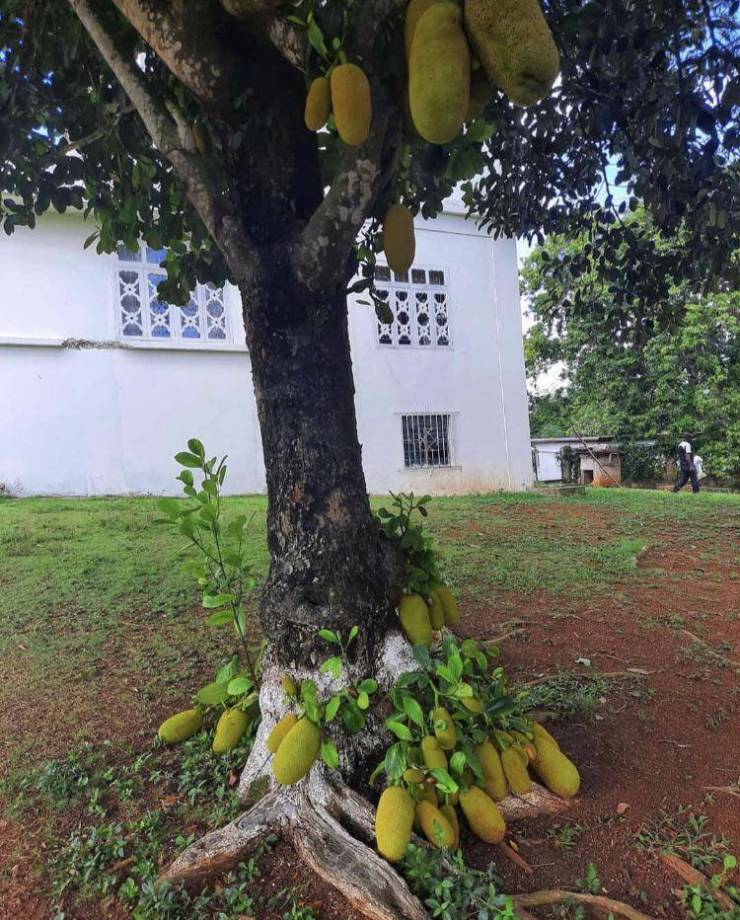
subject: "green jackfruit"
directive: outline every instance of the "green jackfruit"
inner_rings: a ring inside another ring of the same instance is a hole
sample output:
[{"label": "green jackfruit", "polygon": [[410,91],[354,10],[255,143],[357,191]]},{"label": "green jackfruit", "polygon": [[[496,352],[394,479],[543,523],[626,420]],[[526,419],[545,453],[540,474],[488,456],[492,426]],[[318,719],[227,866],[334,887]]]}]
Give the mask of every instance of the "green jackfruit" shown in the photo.
[{"label": "green jackfruit", "polygon": [[419,134],[430,143],[446,144],[457,136],[465,119],[469,103],[470,79],[470,57],[467,43],[462,27],[462,10],[456,3],[435,3],[422,15],[416,27],[409,57],[409,98],[412,117]]},{"label": "green jackfruit", "polygon": [[307,718],[302,718],[289,731],[281,743],[274,757],[272,766],[275,779],[280,785],[292,785],[300,781],[308,772],[318,756],[321,742],[321,733],[319,727]]},{"label": "green jackfruit", "polygon": [[542,725],[536,722],[532,723],[532,731],[534,738],[534,742],[538,739],[549,741],[551,743],[558,749],[560,748],[559,744],[552,734]]},{"label": "green jackfruit", "polygon": [[436,737],[430,735],[425,737],[421,743],[422,754],[426,765],[428,769],[447,769],[447,759],[445,753]]},{"label": "green jackfruit", "polygon": [[514,103],[525,106],[542,99],[555,81],[559,70],[559,53],[537,0],[465,0],[465,26],[470,41],[488,76]]},{"label": "green jackfruit", "polygon": [[457,603],[449,589],[445,586],[440,586],[431,590],[438,595],[443,607],[446,626],[453,626],[460,622],[460,612]]},{"label": "green jackfruit", "polygon": [[433,630],[439,630],[443,628],[445,624],[445,620],[444,609],[440,597],[433,589],[430,593],[430,619]]},{"label": "green jackfruit", "polygon": [[519,748],[512,746],[504,750],[501,755],[501,760],[508,783],[513,793],[517,795],[521,795],[531,792],[532,782],[527,771],[527,764],[528,760],[526,754]]},{"label": "green jackfruit", "polygon": [[475,697],[466,697],[461,700],[463,706],[471,712],[478,714],[483,711],[483,705],[480,700]]},{"label": "green jackfruit", "polygon": [[384,218],[382,235],[383,247],[387,262],[394,273],[401,275],[407,272],[413,263],[415,255],[415,235],[413,217],[409,209],[400,204],[394,204],[387,211]]},{"label": "green jackfruit", "polygon": [[386,788],[380,798],[376,812],[375,823],[375,832],[378,851],[388,862],[397,862],[404,857],[411,835],[415,813],[415,803],[406,790],[398,786]]},{"label": "green jackfruit", "polygon": [[408,784],[416,784],[423,783],[426,777],[425,773],[419,769],[411,767],[406,769],[403,774],[403,780]]},{"label": "green jackfruit", "polygon": [[500,801],[505,798],[508,792],[508,785],[499,753],[492,743],[487,740],[478,745],[475,749],[475,753],[481,765],[485,780],[484,791],[495,801]]},{"label": "green jackfruit", "polygon": [[278,721],[271,731],[267,739],[266,744],[269,751],[273,754],[277,752],[283,740],[290,730],[296,725],[298,718],[294,713],[288,713]]},{"label": "green jackfruit", "polygon": [[446,708],[439,707],[434,710],[433,714],[434,732],[440,747],[444,750],[448,751],[454,749],[457,743],[457,732],[452,717]]},{"label": "green jackfruit", "polygon": [[452,828],[454,833],[454,840],[451,848],[456,850],[459,849],[460,841],[460,825],[455,807],[451,804],[445,804],[440,807],[441,812],[447,820]]},{"label": "green jackfruit", "polygon": [[305,105],[304,119],[306,126],[310,131],[317,132],[325,125],[329,117],[331,105],[331,92],[329,79],[322,76],[313,80],[309,88]]},{"label": "green jackfruit", "polygon": [[296,683],[289,675],[284,675],[281,679],[281,685],[283,690],[288,697],[293,698],[297,697],[298,689]]},{"label": "green jackfruit", "polygon": [[414,787],[414,796],[417,801],[425,801],[438,806],[438,796],[435,784],[424,783]]},{"label": "green jackfruit", "polygon": [[407,60],[409,56],[411,47],[418,22],[425,12],[435,3],[440,2],[440,0],[410,0],[406,9],[404,29],[405,48]]},{"label": "green jackfruit", "polygon": [[438,807],[424,800],[416,805],[416,815],[418,823],[428,841],[440,849],[453,848],[455,841],[455,832],[447,819]]},{"label": "green jackfruit", "polygon": [[250,719],[246,712],[239,709],[234,708],[225,711],[221,716],[217,724],[212,745],[213,753],[222,754],[227,752],[237,745],[249,726]]},{"label": "green jackfruit", "polygon": [[213,682],[208,684],[199,690],[196,695],[197,702],[204,706],[215,706],[224,703],[228,697],[227,684],[220,684]]},{"label": "green jackfruit", "polygon": [[479,787],[473,786],[469,789],[460,791],[460,805],[471,829],[482,841],[489,843],[497,843],[503,839],[506,829],[505,822],[494,801]]},{"label": "green jackfruit", "polygon": [[535,742],[537,753],[537,758],[533,765],[533,769],[551,791],[560,796],[570,798],[576,795],[580,787],[580,777],[577,769],[570,759],[550,742],[536,737]]},{"label": "green jackfruit", "polygon": [[180,712],[172,716],[162,723],[158,730],[158,737],[168,744],[177,744],[187,739],[199,731],[202,725],[203,717],[200,709],[196,708]]},{"label": "green jackfruit", "polygon": [[422,645],[429,647],[432,642],[432,631],[428,608],[420,595],[412,594],[402,596],[399,606],[399,615],[402,627],[412,645]]},{"label": "green jackfruit", "polygon": [[349,63],[337,66],[332,72],[330,78],[331,99],[335,123],[341,139],[350,146],[358,146],[365,142],[369,134],[372,116],[371,95],[369,81],[361,68],[354,64]]},{"label": "green jackfruit", "polygon": [[477,655],[478,649],[478,644],[476,640],[468,638],[464,640],[461,645],[461,651],[464,657],[469,658],[473,658]]}]

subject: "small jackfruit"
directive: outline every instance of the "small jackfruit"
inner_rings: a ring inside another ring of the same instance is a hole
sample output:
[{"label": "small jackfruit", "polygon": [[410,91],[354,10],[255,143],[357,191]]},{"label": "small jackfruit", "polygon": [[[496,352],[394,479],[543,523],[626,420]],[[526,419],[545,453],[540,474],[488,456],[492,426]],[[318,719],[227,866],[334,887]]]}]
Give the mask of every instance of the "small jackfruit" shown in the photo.
[{"label": "small jackfruit", "polygon": [[341,139],[350,146],[358,146],[365,142],[369,134],[372,117],[372,110],[370,84],[363,70],[355,64],[348,63],[337,66],[332,72],[330,78],[331,99],[335,123]]},{"label": "small jackfruit", "polygon": [[484,791],[495,801],[502,801],[508,793],[508,785],[499,753],[492,743],[487,740],[478,745],[475,749],[475,753],[480,763],[484,776]]},{"label": "small jackfruit", "polygon": [[478,714],[482,712],[484,707],[481,701],[475,697],[466,697],[461,700],[464,707],[475,714]]},{"label": "small jackfruit", "polygon": [[489,78],[515,103],[524,106],[532,104],[545,96],[556,79],[559,69],[559,53],[537,0],[465,0],[465,27],[472,45]]},{"label": "small jackfruit", "polygon": [[284,675],[281,679],[281,685],[283,690],[288,697],[293,698],[297,696],[298,689],[294,680],[288,675]]},{"label": "small jackfruit", "polygon": [[306,126],[310,131],[317,132],[325,125],[329,117],[331,105],[331,92],[329,79],[322,76],[314,79],[310,85],[305,104],[304,118]]},{"label": "small jackfruit", "polygon": [[290,730],[296,725],[298,718],[294,713],[288,713],[278,721],[271,731],[267,739],[266,744],[269,751],[273,754],[277,752],[283,740]]},{"label": "small jackfruit", "polygon": [[319,727],[307,718],[303,718],[292,727],[282,741],[273,760],[273,773],[276,781],[282,785],[292,785],[300,781],[309,771],[318,756],[321,742],[321,733]]},{"label": "small jackfruit", "polygon": [[567,756],[550,742],[536,737],[535,742],[537,753],[537,759],[533,765],[533,769],[551,791],[560,796],[567,798],[575,796],[580,787],[580,778],[577,768]]},{"label": "small jackfruit", "polygon": [[454,834],[454,840],[451,848],[456,850],[459,849],[460,841],[460,828],[459,821],[455,807],[451,804],[446,804],[441,806],[440,805],[440,810],[449,823],[453,830]]},{"label": "small jackfruit", "polygon": [[428,769],[447,769],[447,759],[445,753],[436,737],[429,735],[424,738],[421,743],[422,754],[425,764]]},{"label": "small jackfruit", "polygon": [[460,622],[460,612],[456,601],[450,590],[445,586],[440,586],[431,590],[437,595],[441,601],[444,613],[445,623],[448,626],[453,626]]},{"label": "small jackfruit", "polygon": [[402,275],[407,272],[413,263],[415,255],[415,236],[413,216],[407,208],[400,204],[394,204],[387,211],[384,218],[382,236],[383,247],[387,262],[391,269],[398,275]]},{"label": "small jackfruit", "polygon": [[213,753],[222,754],[227,752],[237,745],[249,726],[250,719],[246,712],[236,708],[232,708],[224,712],[218,720],[212,744]]},{"label": "small jackfruit", "polygon": [[471,79],[469,104],[465,120],[469,122],[480,116],[493,93],[493,88],[484,69],[481,67],[471,73]]},{"label": "small jackfruit", "polygon": [[432,642],[432,631],[428,607],[420,595],[412,594],[403,596],[399,604],[399,615],[402,627],[409,641],[414,645],[430,646]]},{"label": "small jackfruit", "polygon": [[425,773],[422,770],[412,767],[405,769],[403,776],[403,780],[408,784],[416,784],[423,783],[426,777]]},{"label": "small jackfruit", "polygon": [[532,725],[532,731],[535,741],[539,738],[550,742],[558,749],[560,749],[559,744],[552,734],[542,725],[540,723],[534,722]]},{"label": "small jackfruit", "polygon": [[506,827],[505,822],[494,801],[479,787],[474,786],[460,792],[460,805],[471,829],[482,841],[489,843],[497,843],[504,838]]},{"label": "small jackfruit", "polygon": [[451,715],[445,707],[437,707],[433,713],[434,733],[440,747],[446,751],[453,750],[457,743],[457,731]]},{"label": "small jackfruit", "polygon": [[476,640],[469,638],[463,641],[461,645],[461,651],[464,657],[469,658],[473,658],[477,655],[478,649],[478,644]]},{"label": "small jackfruit", "polygon": [[430,619],[433,631],[439,630],[443,628],[445,624],[444,608],[441,599],[435,590],[430,590]]},{"label": "small jackfruit", "polygon": [[414,796],[417,801],[425,801],[437,806],[439,800],[435,784],[423,783],[414,788]]},{"label": "small jackfruit", "polygon": [[508,783],[513,793],[517,795],[521,795],[531,792],[532,782],[527,770],[527,755],[517,746],[512,746],[505,749],[501,755],[501,760]]},{"label": "small jackfruit", "polygon": [[410,0],[406,10],[404,28],[404,35],[406,56],[408,60],[412,43],[417,25],[420,19],[427,10],[435,3],[440,2],[440,0]]},{"label": "small jackfruit", "polygon": [[427,801],[420,801],[416,807],[416,819],[427,840],[435,846],[441,849],[453,848],[455,841],[455,831],[439,808]]},{"label": "small jackfruit", "polygon": [[199,690],[196,695],[197,702],[205,706],[215,706],[224,703],[229,696],[226,683],[220,684],[213,682],[208,684]]},{"label": "small jackfruit", "polygon": [[375,832],[378,851],[388,862],[397,862],[404,857],[411,835],[415,813],[415,803],[406,790],[399,786],[385,788],[380,798],[375,817]]},{"label": "small jackfruit", "polygon": [[462,28],[462,11],[456,3],[434,3],[421,17],[416,26],[409,56],[409,98],[412,117],[419,134],[430,143],[445,144],[457,136],[465,119],[469,103],[470,79],[470,58],[467,41]]},{"label": "small jackfruit", "polygon": [[163,722],[158,729],[158,737],[168,744],[177,744],[187,739],[199,731],[202,725],[203,718],[201,710],[194,708],[177,713]]}]

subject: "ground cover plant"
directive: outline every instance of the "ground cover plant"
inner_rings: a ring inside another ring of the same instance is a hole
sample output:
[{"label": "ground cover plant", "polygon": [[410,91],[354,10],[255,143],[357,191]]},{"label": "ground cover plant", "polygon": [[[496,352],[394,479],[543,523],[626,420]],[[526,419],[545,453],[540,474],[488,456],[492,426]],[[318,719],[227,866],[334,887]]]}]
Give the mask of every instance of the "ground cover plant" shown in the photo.
[{"label": "ground cover plant", "polygon": [[[710,641],[736,643],[735,560],[730,539],[739,508],[733,495],[676,496],[630,490],[594,491],[566,500],[524,494],[433,500],[426,523],[440,548],[445,572],[465,562],[468,590],[454,583],[464,614],[460,641],[470,634],[494,640],[514,687],[528,688],[537,709],[552,710],[556,734],[583,774],[584,790],[566,816],[513,825],[507,838],[536,872],[533,878],[496,850],[491,868],[495,878],[472,876],[453,891],[441,882],[419,891],[424,898],[485,898],[485,885],[499,910],[508,910],[505,895],[564,885],[574,893],[590,861],[610,896],[628,901],[650,913],[658,904],[677,917],[684,911],[670,891],[684,882],[659,862],[668,831],[654,832],[664,813],[675,816],[677,852],[689,859],[679,827],[696,827],[727,847],[710,849],[701,869],[709,880],[727,854],[738,851],[738,826],[732,807],[738,777],[730,756],[739,703],[733,672],[719,660],[685,661],[679,652],[692,644],[683,629]],[[141,917],[170,917],[183,910],[180,893],[157,894],[152,883],[160,868],[201,833],[218,827],[239,813],[235,781],[249,749],[250,738],[227,755],[215,758],[206,732],[171,750],[153,742],[163,717],[183,707],[228,658],[221,629],[206,627],[198,587],[178,570],[179,540],[155,521],[156,499],[67,500],[33,499],[0,502],[1,587],[2,696],[3,842],[0,846],[0,889],[8,916],[49,917],[58,904],[72,916],[98,918],[113,910],[142,910]],[[188,905],[194,916],[238,915],[249,897],[259,917],[279,917],[305,909],[327,918],[354,917],[349,907],[300,870],[283,843],[274,842],[243,870]],[[91,578],[90,557],[137,567],[137,578],[112,584]],[[640,555],[615,578],[608,551],[625,540],[640,540]],[[463,854],[469,870],[489,872],[491,848],[465,836]],[[267,562],[257,516],[248,559],[258,577]],[[265,501],[257,498],[225,499],[228,515],[248,514]],[[522,552],[540,574],[540,588],[518,578]],[[142,608],[141,582],[163,588],[164,601]],[[54,654],[43,625],[64,641],[63,655]],[[716,730],[705,723],[722,706],[729,718]],[[61,577],[70,578],[68,602],[56,604]],[[710,884],[699,895],[704,912],[714,909]],[[497,547],[499,570],[488,573],[490,547]],[[715,753],[708,767],[701,752],[708,743]],[[552,536],[548,548],[539,539],[544,526]],[[693,535],[689,547],[678,535],[688,529]],[[21,553],[15,534],[26,534]]]}]

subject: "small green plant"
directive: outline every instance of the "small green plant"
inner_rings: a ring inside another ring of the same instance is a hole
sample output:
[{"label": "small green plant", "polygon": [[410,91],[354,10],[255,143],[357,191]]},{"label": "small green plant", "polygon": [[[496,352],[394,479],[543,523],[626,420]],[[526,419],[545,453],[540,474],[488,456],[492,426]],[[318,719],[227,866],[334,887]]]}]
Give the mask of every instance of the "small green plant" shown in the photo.
[{"label": "small green plant", "polygon": [[555,827],[547,829],[547,837],[555,842],[558,847],[566,851],[572,850],[583,832],[583,827],[578,824],[567,824],[560,827]]},{"label": "small green plant", "polygon": [[579,890],[585,893],[594,894],[599,894],[601,887],[601,882],[598,876],[596,868],[593,863],[588,863],[585,870],[583,878],[577,880],[576,884]]},{"label": "small green plant", "polygon": [[681,900],[690,917],[696,920],[740,920],[740,887],[726,884],[737,867],[737,860],[734,855],[726,854],[723,859],[721,870],[713,875],[708,886],[696,885],[687,886],[683,889]]},{"label": "small green plant", "polygon": [[527,690],[523,698],[525,709],[543,709],[556,713],[562,718],[588,714],[601,705],[602,699],[609,693],[610,681],[597,671],[590,671],[586,673],[567,670],[561,670],[549,679]]},{"label": "small green plant", "polygon": [[707,830],[709,819],[706,815],[694,814],[689,808],[679,806],[675,816],[664,809],[656,820],[641,827],[636,834],[637,848],[644,851],[656,851],[661,853],[678,855],[699,871],[716,863],[727,853],[728,843],[726,838],[716,836]]},{"label": "small green plant", "polygon": [[418,513],[423,519],[428,516],[427,504],[431,501],[431,496],[426,495],[416,499],[413,493],[390,493],[392,499],[391,508],[380,508],[375,515],[383,531],[388,539],[397,543],[403,554],[406,573],[406,587],[411,591],[424,596],[428,595],[431,588],[441,584],[442,580],[438,567],[438,555],[435,549],[433,539],[425,533],[421,524],[413,520],[413,514]]}]

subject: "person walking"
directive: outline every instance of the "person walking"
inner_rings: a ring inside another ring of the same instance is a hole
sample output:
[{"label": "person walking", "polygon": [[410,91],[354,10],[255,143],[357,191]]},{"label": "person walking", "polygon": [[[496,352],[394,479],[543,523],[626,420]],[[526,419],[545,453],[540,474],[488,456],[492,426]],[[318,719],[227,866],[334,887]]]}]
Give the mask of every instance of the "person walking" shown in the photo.
[{"label": "person walking", "polygon": [[693,493],[698,493],[700,489],[697,471],[694,462],[694,457],[688,433],[684,432],[678,446],[678,459],[679,477],[672,491],[679,492],[686,484],[690,479]]}]

